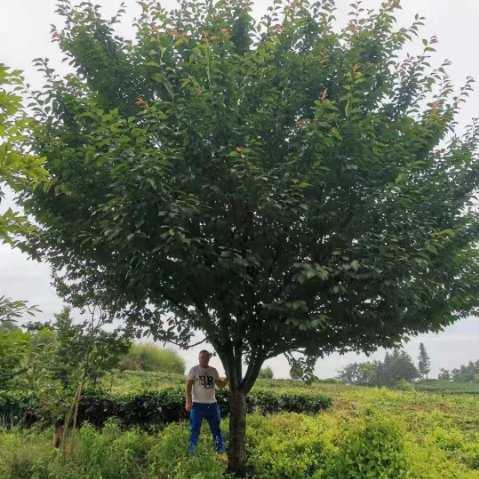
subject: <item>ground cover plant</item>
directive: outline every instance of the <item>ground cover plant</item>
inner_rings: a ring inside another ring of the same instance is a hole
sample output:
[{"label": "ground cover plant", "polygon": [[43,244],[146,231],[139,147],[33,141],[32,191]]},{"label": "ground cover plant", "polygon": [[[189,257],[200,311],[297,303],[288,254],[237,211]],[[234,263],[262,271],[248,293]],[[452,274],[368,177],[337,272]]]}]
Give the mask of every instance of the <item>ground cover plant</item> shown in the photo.
[{"label": "ground cover plant", "polygon": [[[388,478],[435,479],[444,478],[479,479],[479,403],[474,396],[395,390],[331,384],[305,386],[290,384],[281,386],[277,380],[271,390],[281,389],[301,391],[306,388],[310,394],[319,393],[333,397],[333,406],[318,414],[279,413],[271,415],[249,414],[247,430],[247,459],[251,477],[269,479]],[[122,428],[116,419],[111,418],[101,430],[85,423],[75,436],[72,451],[64,460],[60,451],[51,447],[51,429],[23,428],[2,429],[0,433],[0,479],[121,478],[219,479],[228,477],[225,465],[215,453],[207,429],[203,430],[197,457],[189,458],[186,452],[188,432],[187,423],[183,421],[172,423],[156,431],[148,432],[135,427]],[[227,442],[229,439],[227,419],[222,425]]]}]

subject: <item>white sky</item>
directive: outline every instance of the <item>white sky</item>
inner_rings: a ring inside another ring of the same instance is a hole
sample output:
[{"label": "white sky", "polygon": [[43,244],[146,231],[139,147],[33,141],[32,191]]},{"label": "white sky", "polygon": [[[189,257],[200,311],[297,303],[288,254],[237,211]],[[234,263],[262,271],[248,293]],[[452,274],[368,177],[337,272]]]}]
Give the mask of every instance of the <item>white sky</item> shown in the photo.
[{"label": "white sky", "polygon": [[[416,12],[427,17],[423,32],[424,36],[438,35],[437,53],[433,56],[433,64],[439,65],[445,57],[453,61],[449,71],[455,86],[460,87],[469,75],[479,80],[479,63],[474,45],[478,45],[479,0],[402,0],[403,9],[398,16],[400,24],[408,25]],[[32,67],[32,59],[39,57],[49,57],[53,66],[64,72],[63,58],[56,45],[50,42],[50,23],[61,27],[61,20],[54,13],[56,0],[0,0],[0,61],[11,67],[23,70],[26,80],[34,88],[41,88],[42,78]],[[61,309],[62,303],[51,286],[48,265],[33,262],[24,255],[4,245],[0,245],[0,294],[27,300],[40,306],[42,312],[38,317],[46,320]],[[420,341],[424,342],[432,361],[432,376],[436,375],[440,368],[453,368],[472,360],[479,360],[479,321],[474,317],[456,323],[442,333],[418,336],[407,343],[405,348],[416,360]],[[341,356],[335,354],[318,362],[316,371],[319,377],[334,377],[338,369],[351,362],[367,359],[364,355],[349,354]],[[462,128],[475,116],[479,116],[479,85],[463,109],[459,119]],[[131,37],[130,20],[137,14],[136,0],[126,0],[128,13],[120,32]],[[285,359],[280,357],[268,362],[277,377],[287,377],[289,368]],[[121,0],[96,0],[103,8],[106,15],[112,15],[120,5]],[[338,9],[337,17],[340,23],[344,23],[348,1],[337,0]],[[256,0],[255,11],[257,15],[263,14],[270,1]],[[189,367],[195,363],[198,349],[183,353]],[[365,0],[364,5],[369,8],[379,6],[380,0]],[[385,353],[382,349],[368,359],[381,359]],[[177,3],[172,0],[162,2],[167,7],[174,7]],[[221,369],[219,361],[215,358],[211,363]],[[416,46],[408,50],[414,53]],[[9,203],[9,199],[1,205]]]}]

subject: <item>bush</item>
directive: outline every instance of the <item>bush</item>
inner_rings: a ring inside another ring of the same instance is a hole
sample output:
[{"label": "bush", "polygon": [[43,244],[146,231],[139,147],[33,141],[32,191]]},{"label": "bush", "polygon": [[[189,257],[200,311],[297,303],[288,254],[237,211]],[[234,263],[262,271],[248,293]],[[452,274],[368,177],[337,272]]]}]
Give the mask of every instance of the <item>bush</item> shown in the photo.
[{"label": "bush", "polygon": [[325,409],[331,406],[331,399],[324,395],[320,394],[289,392],[279,393],[266,390],[256,389],[249,396],[250,410],[265,413],[271,413],[283,411],[287,412],[308,413],[315,413]]},{"label": "bush", "polygon": [[134,429],[122,433],[117,420],[109,419],[102,430],[97,432],[91,424],[84,424],[75,436],[72,452],[67,458],[66,464],[59,460],[52,468],[53,477],[73,479],[87,478],[116,479],[142,479],[144,475],[142,469],[146,464],[148,452],[152,445],[153,438]]},{"label": "bush", "polygon": [[48,470],[51,459],[56,451],[52,451],[51,440],[50,431],[39,432],[35,430],[28,431],[17,428],[13,428],[8,433],[0,431],[0,478],[5,479],[49,479]]},{"label": "bush", "polygon": [[0,391],[8,389],[14,383],[22,369],[22,363],[28,349],[29,340],[29,336],[24,332],[18,328],[10,327],[12,328],[0,327]]},{"label": "bush", "polygon": [[277,478],[288,479],[301,479],[308,477],[317,470],[323,470],[331,453],[330,435],[328,425],[322,418],[299,415],[295,413],[282,413],[268,418],[258,415],[248,416],[247,427],[247,442],[250,453],[249,462],[255,471],[254,477],[261,479]]},{"label": "bush", "polygon": [[157,477],[176,479],[218,479],[225,476],[226,465],[221,462],[214,451],[209,431],[203,428],[202,433],[196,453],[192,456],[187,453],[188,435],[188,429],[183,425],[175,424],[171,424],[164,429],[160,435],[157,443],[150,452],[149,457],[149,471]]},{"label": "bush", "polygon": [[168,349],[163,349],[151,343],[135,343],[130,348],[129,352],[121,359],[119,366],[120,370],[134,370],[155,371],[172,372],[181,374],[185,374],[185,361],[176,352]]},{"label": "bush", "polygon": [[153,445],[154,438],[135,430],[121,431],[116,421],[110,420],[105,425],[102,431],[96,431],[90,424],[84,424],[79,431],[75,434],[71,451],[63,461],[62,452],[52,447],[52,430],[38,431],[34,428],[29,431],[15,429],[5,433],[0,433],[0,479],[90,479],[94,478],[109,479],[142,479],[146,477],[144,473],[148,452]]},{"label": "bush", "polygon": [[[184,408],[184,388],[168,388],[155,392],[117,396],[91,391],[84,391],[79,406],[78,419],[80,424],[86,421],[96,426],[102,426],[110,417],[117,417],[124,426],[139,426],[146,429],[151,429],[187,418]],[[259,390],[255,390],[248,396],[247,403],[248,412],[259,412],[265,414],[283,411],[288,412],[295,412],[316,413],[327,408],[331,405],[331,399],[324,395],[289,393],[281,393]],[[40,420],[48,424],[52,422],[52,418],[39,409],[38,399],[33,395],[17,394],[0,394],[0,417],[4,416],[9,423],[30,424],[36,420]],[[223,416],[227,416],[229,412],[229,405],[227,392],[223,390],[217,392],[217,399]]]},{"label": "bush", "polygon": [[395,389],[407,391],[414,391],[415,389],[415,385],[410,382],[404,379],[402,379],[398,381],[394,386]]},{"label": "bush", "polygon": [[383,418],[371,414],[360,420],[349,429],[340,442],[339,450],[330,465],[330,469],[327,475],[316,477],[327,477],[331,479],[368,479],[372,478],[397,479],[411,478],[410,467],[408,460],[405,446],[403,442],[403,433],[396,422],[392,419]]},{"label": "bush", "polygon": [[273,379],[274,375],[272,370],[270,367],[266,367],[266,368],[261,369],[259,374],[258,377],[260,379]]},{"label": "bush", "polygon": [[479,433],[476,433],[476,440],[470,438],[466,438],[464,434],[459,430],[453,427],[444,428],[438,426],[431,432],[430,439],[434,446],[443,451],[448,459],[454,459],[458,460],[470,468],[479,470]]},{"label": "bush", "polygon": [[[32,392],[27,392],[23,391],[19,392],[9,391],[0,391],[0,426],[9,427],[15,425],[19,425],[28,426],[39,419],[41,419],[39,411],[40,407],[37,396]],[[52,419],[48,418],[47,422]]]}]

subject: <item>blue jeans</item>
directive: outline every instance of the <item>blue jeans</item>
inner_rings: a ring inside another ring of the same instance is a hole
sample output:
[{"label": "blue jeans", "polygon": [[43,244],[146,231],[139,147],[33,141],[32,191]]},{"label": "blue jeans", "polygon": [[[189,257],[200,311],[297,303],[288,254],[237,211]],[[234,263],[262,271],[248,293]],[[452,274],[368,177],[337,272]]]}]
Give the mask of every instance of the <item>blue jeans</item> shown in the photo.
[{"label": "blue jeans", "polygon": [[213,438],[216,451],[220,453],[225,452],[224,443],[220,428],[220,410],[217,403],[200,403],[194,402],[190,414],[190,438],[188,452],[193,453],[196,449],[200,433],[201,425],[203,418],[207,419]]}]

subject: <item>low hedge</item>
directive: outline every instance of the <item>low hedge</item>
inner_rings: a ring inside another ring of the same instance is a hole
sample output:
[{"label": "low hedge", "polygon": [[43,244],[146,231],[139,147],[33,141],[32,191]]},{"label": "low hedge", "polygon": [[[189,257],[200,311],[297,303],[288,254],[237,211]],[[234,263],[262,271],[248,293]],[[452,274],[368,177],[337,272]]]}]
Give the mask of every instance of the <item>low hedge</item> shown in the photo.
[{"label": "low hedge", "polygon": [[38,420],[38,399],[34,393],[26,392],[22,392],[0,391],[0,426],[8,427],[15,424],[19,424],[29,426]]},{"label": "low hedge", "polygon": [[[135,425],[148,429],[187,419],[187,414],[184,409],[184,388],[167,388],[159,391],[140,394],[116,395],[95,391],[85,391],[80,401],[78,423],[87,421],[96,426],[102,426],[110,417],[117,417],[124,426],[131,426]],[[247,399],[247,411],[268,414],[282,411],[304,413],[316,413],[331,406],[331,399],[325,395],[298,393],[283,393],[258,389],[251,392]],[[38,407],[38,401],[34,394],[24,393],[0,392],[0,421],[7,425],[14,424],[29,425],[36,421],[49,423],[54,419],[43,415]],[[217,391],[217,399],[223,416],[227,416],[229,412],[228,395],[226,391]]]}]

